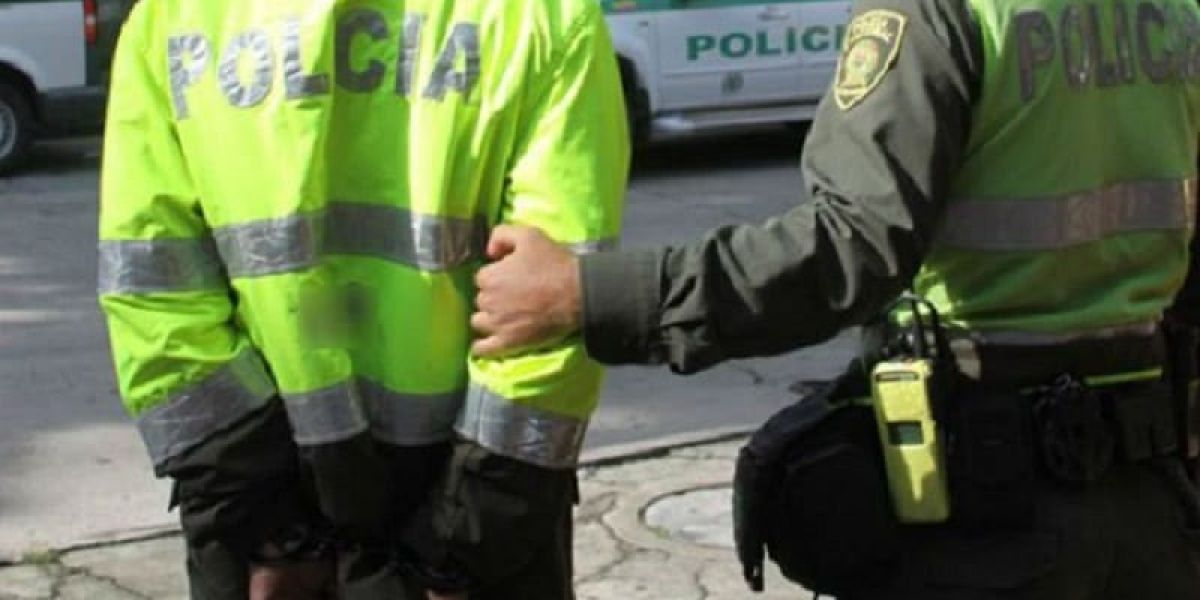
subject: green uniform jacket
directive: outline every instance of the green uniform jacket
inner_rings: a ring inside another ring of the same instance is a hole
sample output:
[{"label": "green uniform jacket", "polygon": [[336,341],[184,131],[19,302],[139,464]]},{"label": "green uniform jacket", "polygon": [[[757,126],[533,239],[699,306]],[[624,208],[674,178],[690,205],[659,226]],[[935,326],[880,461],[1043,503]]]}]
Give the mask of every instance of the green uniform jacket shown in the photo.
[{"label": "green uniform jacket", "polygon": [[[879,9],[904,17],[904,35],[889,63],[883,52],[853,56],[867,69],[860,81],[824,98],[805,145],[802,168],[810,196],[792,210],[761,225],[718,228],[690,246],[583,258],[581,264],[584,300],[583,329],[589,353],[609,364],[667,362],[675,372],[695,372],[725,359],[777,353],[823,341],[845,327],[865,322],[913,281],[935,244],[961,169],[971,158],[973,126],[983,99],[988,40],[969,3],[962,0],[860,0],[852,11],[857,16]],[[1132,41],[1132,28],[1171,33],[1179,51],[1174,58],[1187,83],[1170,87],[1184,113],[1200,114],[1196,91],[1200,31],[1190,13],[1181,28],[1155,19],[1163,12],[1142,2],[1128,5],[1134,22],[1115,34]],[[1019,71],[1033,66],[1042,79],[1059,76],[1058,42],[1037,40],[1038,64],[1022,66],[1005,76],[1011,93],[1022,93]],[[1172,289],[1156,288],[1164,306],[1181,282],[1182,244],[1159,263],[1171,273]],[[1155,41],[1142,51],[1141,70],[1163,56],[1162,42]],[[1038,9],[1046,2],[997,3],[995,11]],[[1154,148],[1155,139],[1112,140],[1126,148]],[[1070,147],[1072,140],[1056,140],[1063,158],[1083,149]],[[870,80],[873,65],[890,64],[876,83]],[[1055,154],[1043,148],[1030,148],[1038,161]],[[1054,96],[1067,112],[1076,96]],[[1146,119],[1142,114],[1111,114],[1112,119]],[[1119,281],[1126,272],[1111,272],[1108,280]]]}]

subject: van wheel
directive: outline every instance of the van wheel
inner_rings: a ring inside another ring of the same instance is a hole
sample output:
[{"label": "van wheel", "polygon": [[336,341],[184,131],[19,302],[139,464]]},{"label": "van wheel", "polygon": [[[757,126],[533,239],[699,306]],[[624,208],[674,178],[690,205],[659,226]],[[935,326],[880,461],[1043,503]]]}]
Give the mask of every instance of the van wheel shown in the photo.
[{"label": "van wheel", "polygon": [[619,63],[629,132],[631,143],[635,148],[642,146],[648,141],[650,129],[650,115],[649,98],[645,89],[638,85],[636,73],[631,63],[621,59]]},{"label": "van wheel", "polygon": [[6,174],[14,170],[25,160],[32,138],[33,117],[29,101],[19,88],[6,81],[0,81],[0,174]]},{"label": "van wheel", "polygon": [[811,121],[789,121],[785,123],[785,125],[789,131],[795,136],[802,139],[807,135],[811,125]]}]

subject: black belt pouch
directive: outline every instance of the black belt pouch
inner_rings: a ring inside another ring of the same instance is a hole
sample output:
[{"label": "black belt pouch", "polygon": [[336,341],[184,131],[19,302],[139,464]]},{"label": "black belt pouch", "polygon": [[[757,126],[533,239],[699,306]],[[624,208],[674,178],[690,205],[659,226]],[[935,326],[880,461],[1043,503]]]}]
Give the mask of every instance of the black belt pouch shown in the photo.
[{"label": "black belt pouch", "polygon": [[972,384],[959,384],[947,415],[949,419],[947,453],[947,464],[951,495],[951,518],[957,524],[967,529],[1024,528],[1032,525],[1034,508],[1034,482],[1035,456],[1033,440],[1032,412],[1026,399],[1017,392],[982,388]]},{"label": "black belt pouch", "polygon": [[768,506],[765,533],[767,551],[786,577],[818,592],[836,594],[888,573],[899,551],[898,527],[892,511],[872,407],[847,401],[867,394],[866,381],[856,364],[838,381],[777,414],[752,439],[747,448],[778,468],[778,478],[764,490]]}]

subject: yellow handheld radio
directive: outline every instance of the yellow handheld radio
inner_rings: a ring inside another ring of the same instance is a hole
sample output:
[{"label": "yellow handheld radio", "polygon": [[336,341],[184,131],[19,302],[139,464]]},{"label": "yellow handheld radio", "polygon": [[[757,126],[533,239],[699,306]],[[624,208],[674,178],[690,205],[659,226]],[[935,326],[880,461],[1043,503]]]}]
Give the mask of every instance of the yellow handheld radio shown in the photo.
[{"label": "yellow handheld radio", "polygon": [[[936,523],[946,521],[951,515],[943,443],[935,416],[944,388],[945,370],[941,361],[950,361],[949,348],[942,334],[936,312],[926,301],[907,294],[899,302],[906,302],[911,306],[912,334],[908,341],[911,349],[877,364],[872,371],[872,397],[890,491],[897,518],[904,523]],[[930,352],[922,306],[929,311],[933,338],[936,342],[934,352]]]}]

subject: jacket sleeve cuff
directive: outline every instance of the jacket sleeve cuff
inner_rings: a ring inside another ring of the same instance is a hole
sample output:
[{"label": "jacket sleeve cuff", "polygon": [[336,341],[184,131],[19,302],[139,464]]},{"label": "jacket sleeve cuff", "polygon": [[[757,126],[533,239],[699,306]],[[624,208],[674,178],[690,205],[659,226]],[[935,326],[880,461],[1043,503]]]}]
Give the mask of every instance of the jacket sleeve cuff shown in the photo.
[{"label": "jacket sleeve cuff", "polygon": [[606,364],[646,364],[662,362],[660,337],[658,332],[661,258],[659,253],[654,251],[604,252],[581,256],[580,262],[583,302],[582,328],[587,351],[593,359]]}]

